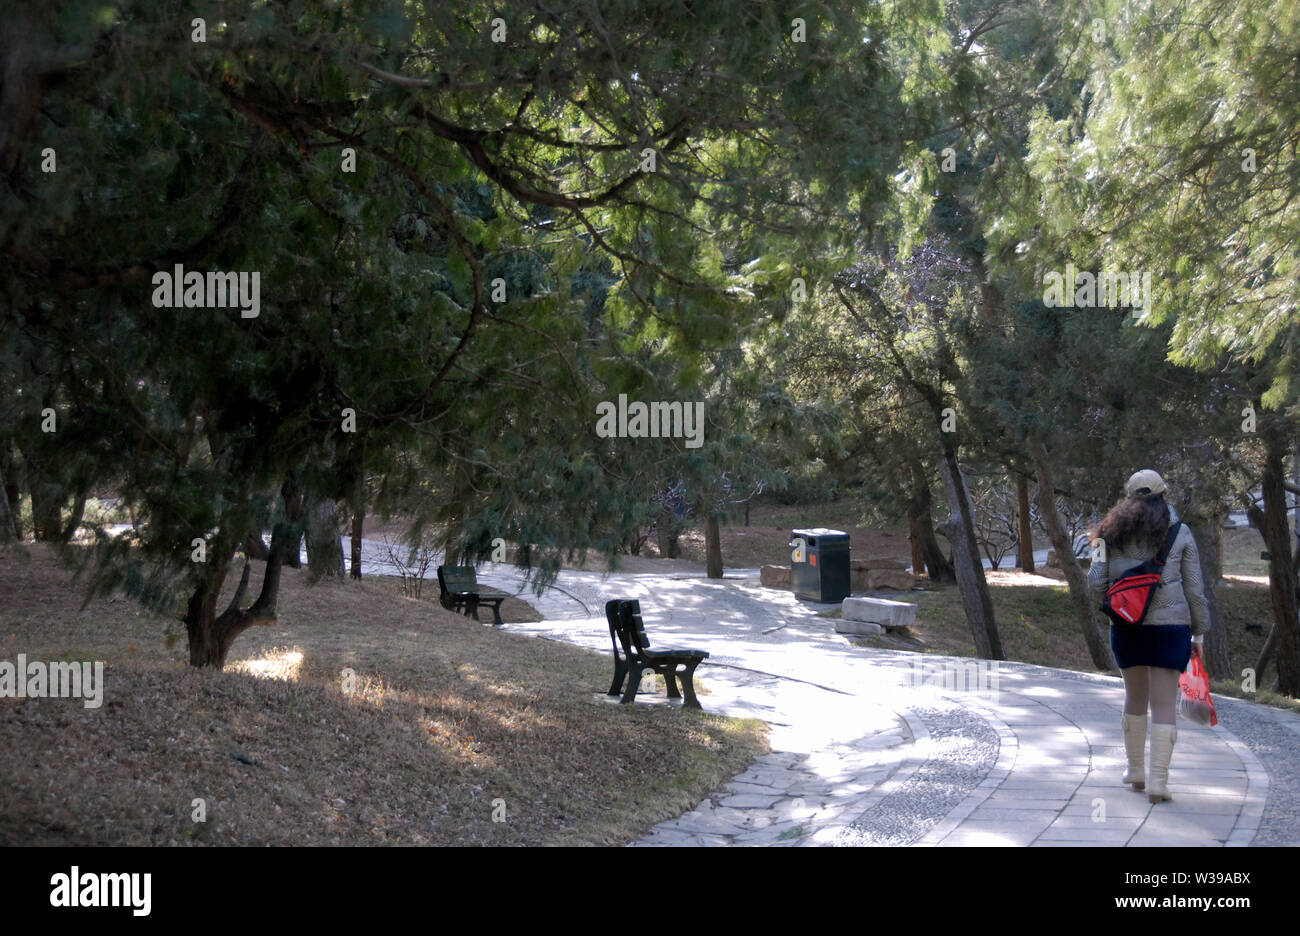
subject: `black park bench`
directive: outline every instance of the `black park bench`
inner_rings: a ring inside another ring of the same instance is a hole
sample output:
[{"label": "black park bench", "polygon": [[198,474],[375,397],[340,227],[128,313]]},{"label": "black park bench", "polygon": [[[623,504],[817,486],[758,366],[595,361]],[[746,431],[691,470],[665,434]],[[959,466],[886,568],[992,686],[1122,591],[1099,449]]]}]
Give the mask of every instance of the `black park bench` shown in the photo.
[{"label": "black park bench", "polygon": [[684,707],[701,709],[693,685],[693,673],[698,664],[709,656],[709,652],[686,649],[670,649],[652,650],[644,627],[638,600],[616,599],[606,602],[606,613],[614,650],[615,674],[608,695],[615,696],[622,695],[621,704],[633,703],[644,670],[649,669],[664,677],[667,687],[667,696],[671,699],[681,699],[676,680],[680,677],[685,698]]},{"label": "black park bench", "polygon": [[474,566],[447,566],[438,566],[437,572],[440,588],[440,605],[452,611],[464,609],[465,614],[479,620],[478,609],[480,604],[492,605],[495,627],[504,624],[500,615],[500,605],[506,598],[511,597],[508,593],[478,584]]}]

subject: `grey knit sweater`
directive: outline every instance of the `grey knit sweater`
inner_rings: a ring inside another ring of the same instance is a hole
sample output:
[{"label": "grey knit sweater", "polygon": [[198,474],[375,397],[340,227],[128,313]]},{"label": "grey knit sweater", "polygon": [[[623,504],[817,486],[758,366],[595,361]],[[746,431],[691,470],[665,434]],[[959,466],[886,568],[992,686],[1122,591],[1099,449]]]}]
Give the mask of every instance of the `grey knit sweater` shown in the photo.
[{"label": "grey knit sweater", "polygon": [[[1159,588],[1155,592],[1143,625],[1189,625],[1194,636],[1206,633],[1209,626],[1209,615],[1196,543],[1190,530],[1185,524],[1179,530],[1164,567]],[[1089,573],[1088,582],[1095,606],[1100,606],[1110,585],[1123,573],[1156,555],[1163,543],[1146,547],[1140,543],[1129,543],[1123,551],[1108,549],[1108,562],[1094,562]],[[1170,509],[1170,524],[1178,521],[1178,516],[1171,504]]]}]

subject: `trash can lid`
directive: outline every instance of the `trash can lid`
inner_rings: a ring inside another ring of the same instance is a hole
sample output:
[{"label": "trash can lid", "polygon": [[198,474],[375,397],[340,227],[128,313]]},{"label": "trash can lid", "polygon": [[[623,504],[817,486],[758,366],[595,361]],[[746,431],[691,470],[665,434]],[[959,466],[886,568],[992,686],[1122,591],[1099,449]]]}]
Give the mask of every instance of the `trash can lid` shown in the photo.
[{"label": "trash can lid", "polygon": [[848,538],[848,534],[842,531],[825,528],[812,528],[808,529],[797,529],[792,531],[792,536],[810,536],[822,538],[831,537],[839,537]]}]

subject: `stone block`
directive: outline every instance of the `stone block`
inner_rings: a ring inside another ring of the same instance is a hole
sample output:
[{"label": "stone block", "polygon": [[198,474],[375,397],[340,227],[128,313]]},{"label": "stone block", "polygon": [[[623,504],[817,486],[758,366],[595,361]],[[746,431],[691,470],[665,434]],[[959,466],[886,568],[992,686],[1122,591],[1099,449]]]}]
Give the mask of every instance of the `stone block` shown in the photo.
[{"label": "stone block", "polygon": [[883,634],[885,629],[882,625],[877,623],[840,618],[835,620],[835,631],[841,634],[861,636]]},{"label": "stone block", "polygon": [[917,608],[915,604],[884,599],[865,597],[851,597],[845,599],[842,605],[842,620],[877,624],[890,629],[915,625]]},{"label": "stone block", "polygon": [[[1045,564],[1048,567],[1062,569],[1062,563],[1060,558],[1055,550],[1051,548],[1048,552]],[[1076,556],[1076,562],[1086,571],[1090,566],[1090,555]]]},{"label": "stone block", "polygon": [[769,565],[763,565],[760,570],[760,585],[767,587],[776,587],[789,588],[791,581],[791,571],[789,567]]}]

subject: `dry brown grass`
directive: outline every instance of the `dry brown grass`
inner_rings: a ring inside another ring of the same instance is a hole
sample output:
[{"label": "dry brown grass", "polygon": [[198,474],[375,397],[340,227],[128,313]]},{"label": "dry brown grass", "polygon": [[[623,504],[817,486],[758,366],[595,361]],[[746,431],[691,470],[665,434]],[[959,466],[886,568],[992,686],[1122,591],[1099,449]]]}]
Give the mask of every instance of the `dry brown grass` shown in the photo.
[{"label": "dry brown grass", "polygon": [[[656,823],[692,807],[766,749],[765,726],[656,705],[618,706],[604,701],[610,670],[608,658],[567,645],[497,631],[439,608],[435,602],[403,599],[382,581],[306,586],[304,572],[286,572],[278,624],[245,632],[236,643],[226,672],[191,670],[178,624],[148,613],[126,597],[97,600],[80,611],[80,591],[43,547],[29,547],[28,561],[0,551],[0,659],[103,660],[106,664],[103,707],[87,711],[79,700],[0,698],[0,843],[7,844],[617,844],[632,840]],[[206,800],[208,822],[191,821],[195,798]],[[343,692],[343,669],[356,671],[356,692]],[[505,800],[505,822],[493,822],[494,800]]]}]

